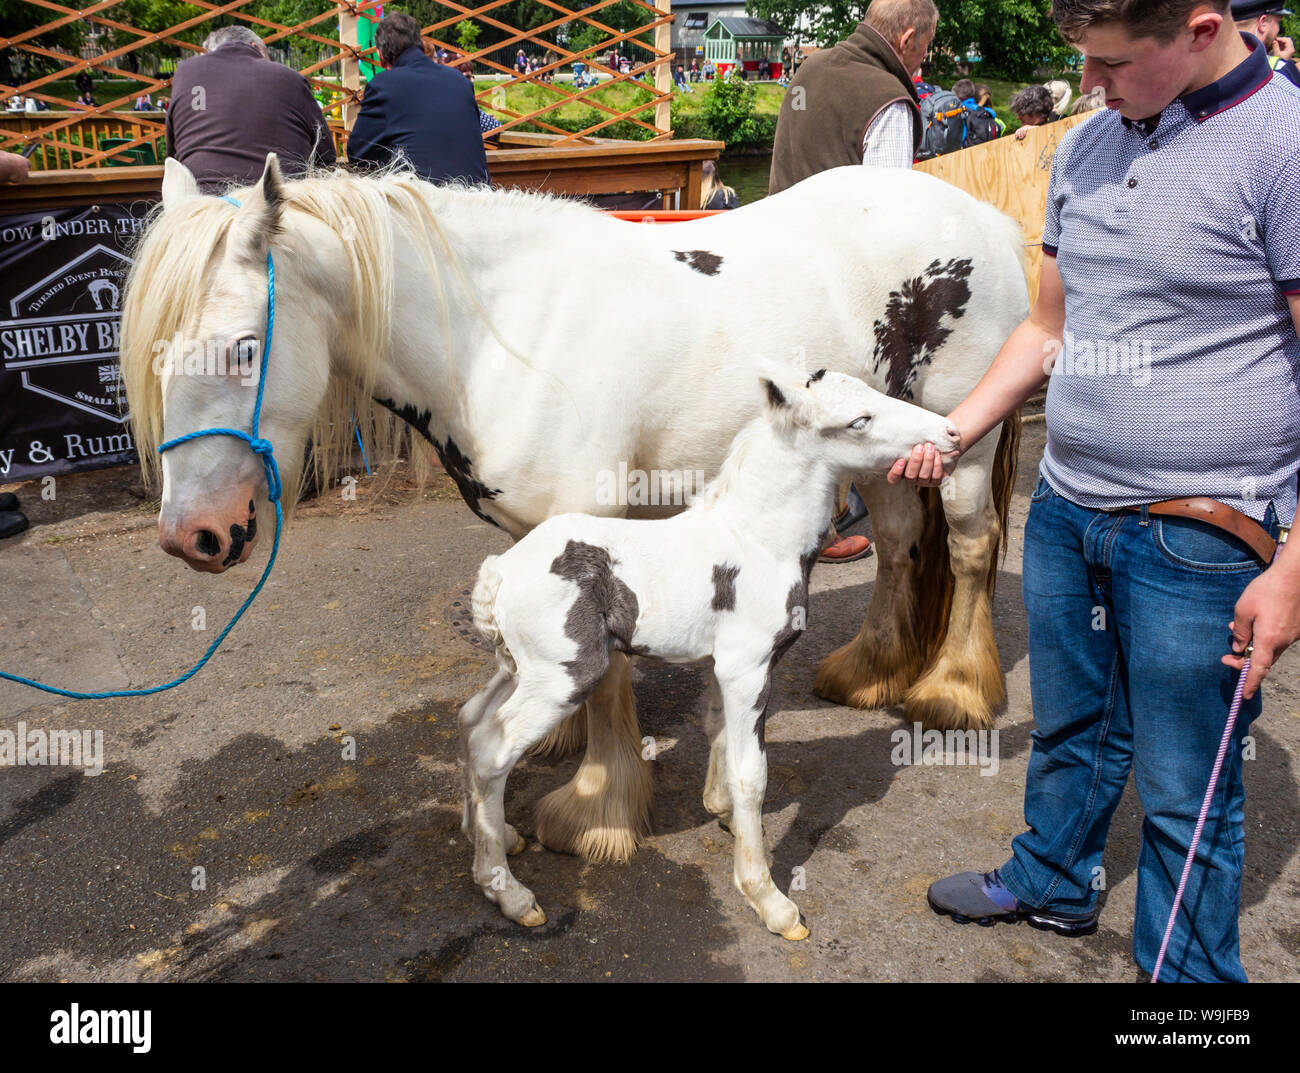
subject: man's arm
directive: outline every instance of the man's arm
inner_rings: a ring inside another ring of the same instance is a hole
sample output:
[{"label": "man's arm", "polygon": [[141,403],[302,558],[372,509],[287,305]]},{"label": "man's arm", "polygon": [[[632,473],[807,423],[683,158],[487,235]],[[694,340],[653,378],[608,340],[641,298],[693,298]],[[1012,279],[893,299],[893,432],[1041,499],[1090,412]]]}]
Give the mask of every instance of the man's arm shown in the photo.
[{"label": "man's arm", "polygon": [[360,109],[347,143],[346,151],[349,163],[367,162],[380,165],[387,164],[391,154],[383,142],[385,136],[384,107],[384,94],[376,79],[368,85],[363,96]]},{"label": "man's arm", "polygon": [[[1243,698],[1250,699],[1281,653],[1300,637],[1300,538],[1287,542],[1271,566],[1249,584],[1235,606],[1230,628],[1233,637],[1232,652],[1222,657],[1223,664],[1240,670],[1244,662],[1246,644],[1252,644],[1251,668],[1243,687]],[[1291,317],[1296,333],[1300,336],[1300,293],[1287,295]]]},{"label": "man's arm", "polygon": [[868,125],[864,133],[862,149],[862,164],[875,166],[911,168],[913,160],[913,131],[909,105],[902,101],[895,101],[883,108]]},{"label": "man's arm", "polygon": [[[1060,348],[1065,324],[1065,304],[1063,287],[1055,257],[1045,253],[1042,259],[1038,297],[1029,316],[1013,331],[978,384],[948,416],[960,433],[961,450],[966,451],[1009,416],[1046,383],[1055,357]],[[910,457],[898,460],[887,475],[891,484],[906,479],[920,485],[937,485],[956,462],[957,454],[939,455],[932,444],[916,444]]]}]

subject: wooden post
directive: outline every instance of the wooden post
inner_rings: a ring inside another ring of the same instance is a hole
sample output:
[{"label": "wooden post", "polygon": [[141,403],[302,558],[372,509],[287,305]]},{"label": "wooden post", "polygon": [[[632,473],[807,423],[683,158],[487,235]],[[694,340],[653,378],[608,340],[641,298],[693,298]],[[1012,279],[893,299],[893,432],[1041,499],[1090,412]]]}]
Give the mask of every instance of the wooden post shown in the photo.
[{"label": "wooden post", "polygon": [[[340,43],[345,47],[340,56],[340,66],[341,84],[344,90],[359,93],[361,86],[360,66],[354,55],[345,50],[349,47],[355,51],[359,46],[357,30],[358,16],[344,4],[340,2],[339,9]],[[350,133],[359,112],[359,104],[354,98],[344,105],[343,117],[345,127]]]},{"label": "wooden post", "polygon": [[[656,105],[654,124],[659,130],[671,132],[671,122],[670,99],[664,99]],[[662,92],[671,92],[673,88],[671,61],[660,64],[656,70],[655,87]],[[666,23],[656,28],[654,45],[657,50],[667,53],[671,48],[671,23]],[[656,9],[660,12],[666,14],[671,12],[671,0],[655,0]]]}]

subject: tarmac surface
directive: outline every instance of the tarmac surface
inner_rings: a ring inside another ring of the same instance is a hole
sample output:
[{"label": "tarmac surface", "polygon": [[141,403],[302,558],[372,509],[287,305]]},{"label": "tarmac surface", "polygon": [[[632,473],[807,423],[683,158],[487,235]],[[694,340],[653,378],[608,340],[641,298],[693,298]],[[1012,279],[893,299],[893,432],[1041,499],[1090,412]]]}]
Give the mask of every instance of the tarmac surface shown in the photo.
[{"label": "tarmac surface", "polygon": [[[732,885],[732,842],[700,802],[708,749],[699,723],[704,684],[696,668],[643,665],[634,674],[642,729],[656,739],[656,832],[628,865],[593,864],[530,844],[510,865],[547,910],[548,924],[530,931],[506,922],[470,881],[471,849],[460,832],[456,708],[488,679],[489,655],[468,638],[463,596],[485,554],[505,549],[506,537],[473,517],[441,474],[422,494],[403,480],[362,479],[355,502],[333,493],[300,507],[265,590],[207,667],[181,688],[146,698],[72,702],[0,681],[0,730],[102,730],[105,765],[98,777],[67,767],[0,767],[0,980],[702,980],[1134,981],[1139,975],[1129,955],[1141,810],[1131,784],[1112,824],[1100,932],[1069,940],[1022,926],[960,927],[926,907],[927,885],[950,872],[998,866],[1022,825],[1022,795],[1032,727],[1020,569],[1023,524],[1042,446],[1042,425],[1027,424],[994,618],[1008,691],[995,776],[971,766],[897,766],[891,759],[902,710],[857,711],[822,701],[810,691],[818,659],[854,634],[868,604],[876,559],[814,570],[809,628],[778,668],[767,722],[769,779],[764,816],[775,881],[799,903],[812,937],[794,944],[768,933]],[[75,690],[160,684],[189,667],[246,595],[265,562],[266,541],[247,565],[216,578],[195,573],[157,547],[156,504],[141,499],[134,469],[113,469],[58,479],[55,502],[42,502],[39,481],[15,487],[34,526],[0,545],[0,667]],[[1248,772],[1247,853],[1241,928],[1243,961],[1253,981],[1300,978],[1300,659],[1289,653],[1270,677]],[[531,836],[531,803],[572,774],[577,758],[522,761],[507,785],[506,817]]]}]

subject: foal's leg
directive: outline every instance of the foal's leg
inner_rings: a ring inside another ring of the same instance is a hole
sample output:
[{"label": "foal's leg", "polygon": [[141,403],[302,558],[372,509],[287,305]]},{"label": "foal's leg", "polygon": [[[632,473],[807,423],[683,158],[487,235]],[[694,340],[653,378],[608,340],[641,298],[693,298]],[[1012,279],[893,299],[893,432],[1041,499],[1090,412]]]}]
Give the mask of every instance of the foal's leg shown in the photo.
[{"label": "foal's leg", "polygon": [[651,832],[653,816],[653,787],[650,763],[641,756],[642,747],[633,698],[628,657],[616,651],[610,654],[610,668],[587,702],[588,738],[586,755],[570,782],[542,798],[536,806],[536,831],[539,841],[553,850],[578,854],[594,860],[627,860],[635,851],[638,840]]},{"label": "foal's leg", "polygon": [[856,483],[870,516],[877,557],[877,574],[865,621],[854,639],[822,660],[816,677],[815,692],[822,697],[854,708],[878,708],[899,702],[921,672],[924,658],[917,639],[914,564],[923,523],[922,505],[914,489],[904,481],[894,486],[879,477],[867,477]]},{"label": "foal's leg", "polygon": [[[468,745],[470,732],[485,718],[492,719],[501,705],[514,692],[516,681],[513,674],[500,666],[487,686],[462,706],[458,718],[460,737],[462,769],[464,785],[461,830],[473,842],[474,834],[471,818],[470,770],[468,760]],[[512,855],[522,852],[527,842],[510,825],[505,824],[505,845],[509,847],[508,853]]]},{"label": "foal's leg", "polygon": [[515,846],[518,837],[504,819],[504,790],[507,776],[526,749],[551,729],[568,713],[567,701],[548,695],[545,688],[523,680],[493,715],[484,715],[468,732],[466,747],[466,770],[469,812],[474,840],[473,878],[488,899],[498,905],[505,917],[529,927],[545,923],[546,918],[531,891],[512,876],[506,858],[506,848]]},{"label": "foal's leg", "polygon": [[990,445],[984,457],[965,458],[942,488],[942,503],[949,527],[948,543],[955,583],[947,632],[934,661],[910,689],[905,700],[907,719],[920,722],[928,729],[991,729],[995,710],[1005,702],[1005,688],[993,628],[988,583],[999,541],[1000,526],[991,493],[990,470],[997,437],[990,435],[979,446]]},{"label": "foal's leg", "polygon": [[732,803],[726,780],[726,727],[722,695],[715,673],[710,673],[708,679],[708,689],[704,725],[710,744],[710,751],[703,800],[706,809],[717,818],[723,826],[731,829]]},{"label": "foal's leg", "polygon": [[763,838],[761,811],[767,783],[767,766],[764,736],[766,695],[771,683],[766,659],[759,669],[750,668],[741,672],[720,670],[716,673],[724,702],[726,769],[726,781],[732,804],[731,829],[735,837],[734,882],[769,930],[793,941],[805,939],[810,931],[800,922],[798,906],[778,890],[770,874]]}]

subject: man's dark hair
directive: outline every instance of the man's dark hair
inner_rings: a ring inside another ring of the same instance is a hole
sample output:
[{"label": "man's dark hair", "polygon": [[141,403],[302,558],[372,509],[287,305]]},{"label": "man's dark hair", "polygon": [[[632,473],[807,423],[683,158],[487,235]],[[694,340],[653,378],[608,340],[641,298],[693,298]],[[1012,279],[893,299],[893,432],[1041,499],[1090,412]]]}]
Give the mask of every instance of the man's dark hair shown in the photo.
[{"label": "man's dark hair", "polygon": [[1054,102],[1051,94],[1042,84],[1023,88],[1011,97],[1009,107],[1012,113],[1018,115],[1040,115],[1045,118],[1051,114]]},{"label": "man's dark hair", "polygon": [[1075,43],[1094,26],[1101,24],[1115,24],[1121,26],[1133,37],[1149,37],[1167,45],[1181,32],[1193,10],[1202,6],[1207,6],[1223,14],[1226,21],[1231,21],[1230,0],[1052,0],[1052,15],[1061,34],[1068,42]]},{"label": "man's dark hair", "polygon": [[975,87],[973,81],[967,78],[963,78],[954,83],[952,90],[953,94],[961,101],[975,97]]},{"label": "man's dark hair", "polygon": [[412,47],[421,48],[420,25],[411,15],[396,12],[388,14],[380,21],[374,32],[374,42],[379,52],[382,62],[387,66],[391,66],[403,52]]}]

